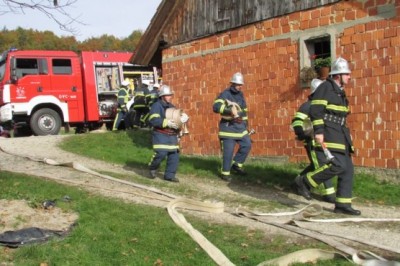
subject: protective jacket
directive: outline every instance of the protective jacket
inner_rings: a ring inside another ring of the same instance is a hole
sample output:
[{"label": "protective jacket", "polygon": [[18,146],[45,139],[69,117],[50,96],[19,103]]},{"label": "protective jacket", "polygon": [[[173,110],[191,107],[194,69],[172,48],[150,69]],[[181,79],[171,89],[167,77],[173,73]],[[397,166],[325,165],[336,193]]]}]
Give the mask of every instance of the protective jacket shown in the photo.
[{"label": "protective jacket", "polygon": [[168,119],[166,119],[166,108],[176,108],[173,104],[160,100],[159,100],[153,104],[150,111],[149,122],[153,129],[153,149],[157,151],[157,150],[164,151],[175,151],[179,150],[178,137],[178,131],[167,126],[168,122]]},{"label": "protective jacket", "polygon": [[[220,139],[240,139],[248,134],[247,126],[248,122],[247,109],[247,105],[242,92],[231,86],[223,91],[215,100],[213,106],[213,111],[221,115],[221,119],[219,125],[219,133],[218,135]],[[240,107],[238,111],[239,117],[235,118],[233,117],[232,110],[233,107],[229,105],[228,101],[234,102]]]},{"label": "protective jacket", "polygon": [[146,102],[148,107],[151,108],[152,104],[156,102],[158,99],[158,89],[156,88],[154,88],[149,92],[150,93],[146,95]]},{"label": "protective jacket", "polygon": [[118,92],[117,97],[118,107],[117,111],[121,111],[125,109],[126,107],[126,105],[129,100],[129,93],[127,88],[123,87],[121,87]]},{"label": "protective jacket", "polygon": [[[324,141],[328,149],[335,152],[345,153],[354,151],[352,142],[349,130],[346,124],[346,119],[349,112],[348,101],[344,90],[340,88],[334,80],[328,78],[327,81],[321,84],[316,92],[312,96],[310,111],[310,116],[314,130],[314,134],[324,134]],[[317,143],[317,147],[321,148],[321,146]]]},{"label": "protective jacket", "polygon": [[147,87],[143,87],[135,89],[134,94],[134,99],[133,108],[136,109],[141,109],[146,108],[148,107],[147,102],[147,96],[149,93],[149,91]]},{"label": "protective jacket", "polygon": [[292,120],[292,126],[294,130],[298,140],[305,140],[310,139],[311,136],[307,136],[305,132],[304,133],[305,120],[306,122],[309,118],[309,114],[311,105],[311,96],[309,96],[309,99],[300,106]]}]

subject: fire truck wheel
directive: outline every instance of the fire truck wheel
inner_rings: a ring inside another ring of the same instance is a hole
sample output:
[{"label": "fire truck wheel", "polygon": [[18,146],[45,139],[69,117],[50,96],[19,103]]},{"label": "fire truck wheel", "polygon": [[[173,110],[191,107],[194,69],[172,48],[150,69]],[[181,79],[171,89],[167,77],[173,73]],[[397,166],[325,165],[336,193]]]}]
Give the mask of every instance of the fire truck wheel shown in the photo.
[{"label": "fire truck wheel", "polygon": [[36,111],[31,117],[30,122],[30,126],[34,134],[38,136],[43,135],[56,135],[59,133],[61,126],[61,119],[58,113],[52,109],[47,108],[43,108]]}]

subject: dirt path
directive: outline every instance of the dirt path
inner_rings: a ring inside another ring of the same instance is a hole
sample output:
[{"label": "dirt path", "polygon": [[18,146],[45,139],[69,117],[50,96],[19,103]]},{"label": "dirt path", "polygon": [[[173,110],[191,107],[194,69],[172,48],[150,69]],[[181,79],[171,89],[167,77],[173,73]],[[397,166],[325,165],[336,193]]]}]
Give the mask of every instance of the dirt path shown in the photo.
[{"label": "dirt path", "polygon": [[[32,160],[32,158],[40,159],[49,158],[61,163],[72,162],[78,162],[86,167],[96,171],[127,175],[144,175],[140,171],[80,156],[63,151],[56,146],[66,136],[44,136],[42,137],[35,137],[0,139],[1,156],[0,169],[8,171],[22,173],[54,180],[70,185],[78,186],[90,191],[110,197],[119,198],[128,202],[151,205],[165,208],[170,198],[138,188],[101,178],[66,167],[48,165],[42,162]],[[211,182],[188,176],[179,176],[181,183],[177,184],[166,184],[165,189],[169,194],[168,188],[172,186],[182,186],[188,189],[201,190],[203,197],[211,201],[215,200],[215,195],[222,195],[226,198],[239,198],[246,200],[276,201],[282,204],[283,208],[272,212],[282,212],[293,211],[311,203],[298,196],[290,193],[285,193],[274,188],[269,189],[245,186],[241,184],[228,184],[217,179]],[[400,222],[379,224],[370,222],[356,223],[318,223],[300,222],[303,227],[327,233],[335,233],[377,244],[382,245],[399,252],[396,256],[400,258]],[[219,215],[196,212],[191,212],[191,214],[219,223],[227,223],[245,226],[251,229],[259,229],[270,235],[283,234],[288,236],[288,243],[293,243],[294,239],[301,239],[301,236],[276,227],[231,215],[237,207],[225,201],[226,208],[224,213]],[[362,218],[395,218],[400,219],[400,208],[394,207],[367,205],[357,206],[362,212]],[[321,218],[338,218],[329,211],[333,208],[332,204],[318,202],[327,210]],[[12,228],[7,226],[4,213],[10,213],[9,209],[0,209],[0,222],[6,226],[0,228],[0,232]],[[155,183],[165,181],[156,178]],[[6,204],[12,206],[11,201]],[[345,216],[340,216],[339,218],[348,218]],[[21,226],[30,226],[26,224]]]}]

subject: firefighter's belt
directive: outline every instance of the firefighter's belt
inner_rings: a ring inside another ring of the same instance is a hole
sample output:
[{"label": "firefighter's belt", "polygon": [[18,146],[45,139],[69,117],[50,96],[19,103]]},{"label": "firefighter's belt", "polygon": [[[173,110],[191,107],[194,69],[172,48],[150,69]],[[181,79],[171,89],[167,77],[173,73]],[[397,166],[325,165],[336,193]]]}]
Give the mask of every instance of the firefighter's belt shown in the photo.
[{"label": "firefighter's belt", "polygon": [[154,131],[164,134],[169,135],[177,135],[177,132],[175,130],[167,128],[154,128]]},{"label": "firefighter's belt", "polygon": [[340,124],[342,126],[346,124],[346,119],[345,117],[341,117],[331,114],[325,114],[323,119],[325,120],[323,121],[327,121],[332,122],[338,124]]},{"label": "firefighter's belt", "polygon": [[243,119],[239,117],[239,118],[226,119],[224,118],[221,119],[221,122],[226,123],[239,123],[239,124],[243,122]]}]

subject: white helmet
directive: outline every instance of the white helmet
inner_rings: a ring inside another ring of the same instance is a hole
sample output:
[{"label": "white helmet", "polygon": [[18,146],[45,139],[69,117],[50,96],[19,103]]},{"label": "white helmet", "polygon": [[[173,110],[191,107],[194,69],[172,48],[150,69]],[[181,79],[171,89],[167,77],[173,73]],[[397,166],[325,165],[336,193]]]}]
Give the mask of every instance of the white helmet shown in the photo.
[{"label": "white helmet", "polygon": [[123,80],[121,83],[122,86],[126,87],[130,85],[130,82],[127,80]]},{"label": "white helmet", "polygon": [[168,85],[162,85],[161,87],[158,95],[159,97],[169,95],[173,95],[174,93],[170,88]]},{"label": "white helmet", "polygon": [[238,73],[235,73],[232,77],[230,82],[236,84],[242,85],[244,84],[244,80],[243,76],[240,72],[236,72]]},{"label": "white helmet", "polygon": [[345,74],[349,74],[351,73],[347,60],[343,59],[344,58],[339,57],[332,63],[331,70],[329,74],[330,75]]},{"label": "white helmet", "polygon": [[148,80],[144,80],[143,79],[142,84],[145,85],[149,86],[150,85],[150,81]]},{"label": "white helmet", "polygon": [[315,78],[311,81],[311,94],[313,94],[321,83],[324,81],[319,79]]},{"label": "white helmet", "polygon": [[160,88],[160,84],[158,83],[156,83],[152,86],[159,89]]}]

